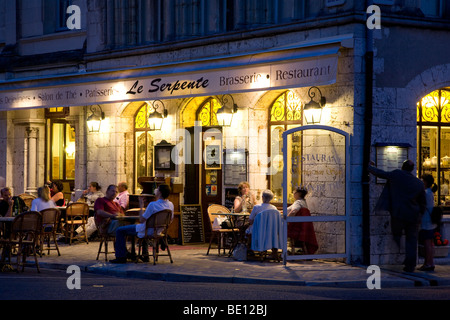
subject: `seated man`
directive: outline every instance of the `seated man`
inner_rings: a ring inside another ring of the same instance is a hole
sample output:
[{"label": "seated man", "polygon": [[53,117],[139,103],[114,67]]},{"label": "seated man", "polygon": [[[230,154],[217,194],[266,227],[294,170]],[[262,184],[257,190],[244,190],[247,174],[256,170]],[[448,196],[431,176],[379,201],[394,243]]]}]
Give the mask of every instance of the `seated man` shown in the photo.
[{"label": "seated man", "polygon": [[118,222],[119,221],[115,220],[118,215],[124,215],[124,211],[122,207],[118,203],[114,202],[114,200],[118,192],[118,189],[116,185],[109,185],[106,191],[105,197],[101,198],[98,198],[95,202],[94,206],[96,223],[103,228],[107,228],[109,234],[114,234],[118,226]]},{"label": "seated man", "polygon": [[0,194],[2,198],[0,201],[0,216],[6,217],[10,217],[12,216],[13,204],[13,199],[11,193],[10,188],[6,187],[1,189]]},{"label": "seated man", "polygon": [[[141,207],[139,220],[140,224],[120,227],[116,230],[115,253],[116,259],[109,261],[113,263],[126,263],[127,259],[126,236],[137,236],[141,238],[144,237],[145,233],[146,222],[153,214],[165,209],[170,209],[172,212],[172,220],[174,216],[173,212],[174,210],[174,205],[168,199],[170,192],[170,187],[165,184],[161,184],[155,191],[156,201],[150,202],[143,214],[143,199],[139,197],[140,206]],[[148,248],[144,242],[143,251],[144,256],[148,254]],[[148,234],[153,234],[153,229],[148,230]]]},{"label": "seated man", "polygon": [[118,187],[119,194],[117,196],[114,201],[120,204],[121,207],[125,210],[127,210],[129,205],[129,197],[128,186],[126,182],[119,182]]}]

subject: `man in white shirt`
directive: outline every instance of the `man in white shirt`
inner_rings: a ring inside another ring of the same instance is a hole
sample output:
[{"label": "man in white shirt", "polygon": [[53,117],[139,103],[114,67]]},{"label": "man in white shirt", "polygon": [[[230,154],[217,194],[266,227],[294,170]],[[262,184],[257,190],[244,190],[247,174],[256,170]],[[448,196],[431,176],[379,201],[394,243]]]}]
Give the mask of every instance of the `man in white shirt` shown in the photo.
[{"label": "man in white shirt", "polygon": [[[137,236],[141,238],[144,236],[145,232],[146,222],[153,214],[165,209],[170,209],[172,212],[172,220],[174,216],[174,205],[168,199],[170,192],[170,187],[165,184],[161,184],[155,191],[156,201],[150,202],[144,213],[142,209],[143,205],[143,201],[140,197],[140,207],[141,207],[139,220],[140,224],[120,227],[116,230],[115,253],[116,259],[109,261],[112,263],[126,263],[127,259],[126,238],[128,236]],[[144,256],[148,254],[148,247],[143,245],[143,252]],[[153,229],[149,229],[147,234],[153,234]]]},{"label": "man in white shirt", "polygon": [[115,199],[114,201],[118,203],[124,210],[127,210],[128,209],[129,201],[129,197],[128,186],[126,182],[119,182],[118,185],[118,189],[119,193]]}]

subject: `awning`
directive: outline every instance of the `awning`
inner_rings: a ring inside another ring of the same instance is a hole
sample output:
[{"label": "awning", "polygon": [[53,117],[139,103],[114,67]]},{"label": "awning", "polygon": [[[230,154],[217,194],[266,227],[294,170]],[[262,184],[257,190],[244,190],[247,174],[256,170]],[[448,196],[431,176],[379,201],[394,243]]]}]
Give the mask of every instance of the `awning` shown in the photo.
[{"label": "awning", "polygon": [[340,47],[353,48],[353,34],[301,42],[250,53],[221,56],[125,69],[115,69],[73,74],[8,80],[0,83],[0,110],[15,110],[23,108],[78,106],[119,102],[191,97],[298,87],[328,85],[336,82],[338,56]]}]

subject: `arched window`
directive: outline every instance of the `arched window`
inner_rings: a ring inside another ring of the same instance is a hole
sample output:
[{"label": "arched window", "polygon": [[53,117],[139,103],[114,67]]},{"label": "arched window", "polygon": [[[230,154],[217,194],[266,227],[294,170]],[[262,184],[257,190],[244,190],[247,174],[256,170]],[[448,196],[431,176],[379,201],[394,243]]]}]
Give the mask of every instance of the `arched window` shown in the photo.
[{"label": "arched window", "polygon": [[[269,140],[270,170],[269,187],[274,192],[276,201],[282,202],[282,176],[283,174],[282,133],[287,130],[302,125],[303,113],[302,104],[299,98],[294,92],[289,90],[280,95],[271,106],[269,110],[269,133],[268,142]],[[301,150],[301,132],[296,133],[292,147],[292,157],[300,156]],[[301,181],[293,181],[288,172],[288,188],[289,186],[288,194],[292,195],[292,189],[301,184]]]},{"label": "arched window", "polygon": [[218,109],[220,109],[221,105],[219,103],[217,99],[210,97],[200,106],[197,112],[197,121],[200,121],[202,124],[202,126],[217,126],[218,124],[217,118],[216,114]]},{"label": "arched window", "polygon": [[139,186],[137,179],[142,176],[153,176],[153,149],[154,145],[153,140],[148,124],[148,116],[153,110],[146,102],[137,112],[134,119],[134,123],[135,139],[134,143],[135,147],[135,185],[137,189]]},{"label": "arched window", "polygon": [[450,88],[443,88],[432,92],[421,99],[417,104],[417,139],[418,143],[417,162],[419,177],[426,173],[434,175],[435,182],[439,187],[437,194],[440,203],[450,202],[449,186],[450,174]]}]

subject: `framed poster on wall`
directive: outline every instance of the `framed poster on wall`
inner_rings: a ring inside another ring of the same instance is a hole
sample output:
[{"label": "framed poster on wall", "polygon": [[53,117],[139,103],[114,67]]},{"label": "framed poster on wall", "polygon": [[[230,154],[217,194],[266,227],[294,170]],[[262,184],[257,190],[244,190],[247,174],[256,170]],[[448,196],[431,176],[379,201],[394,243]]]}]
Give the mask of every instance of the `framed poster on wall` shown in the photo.
[{"label": "framed poster on wall", "polygon": [[220,170],[222,165],[221,158],[221,145],[213,142],[205,145],[205,170]]}]

